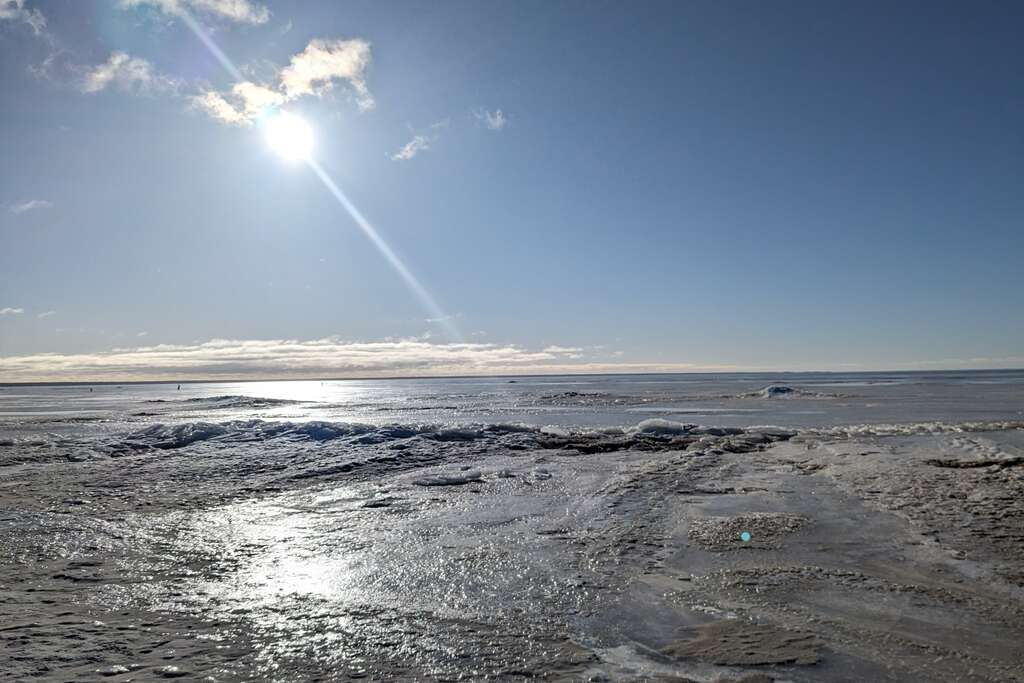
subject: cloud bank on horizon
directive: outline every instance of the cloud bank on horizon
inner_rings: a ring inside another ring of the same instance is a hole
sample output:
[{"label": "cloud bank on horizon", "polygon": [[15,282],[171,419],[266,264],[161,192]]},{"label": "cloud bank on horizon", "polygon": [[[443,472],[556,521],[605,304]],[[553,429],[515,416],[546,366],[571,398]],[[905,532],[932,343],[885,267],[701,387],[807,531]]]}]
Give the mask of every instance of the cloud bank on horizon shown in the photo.
[{"label": "cloud bank on horizon", "polygon": [[[609,352],[605,349],[550,345],[536,350],[513,344],[479,343],[439,343],[420,338],[359,342],[332,337],[312,340],[238,340],[218,339],[192,344],[159,344],[88,353],[40,353],[0,357],[0,382],[156,381],[191,380],[369,378],[451,376],[551,375],[562,374],[740,372],[924,370],[954,368],[1014,369],[1024,367],[1024,357],[946,359],[880,364],[851,363],[797,367],[630,361],[621,359],[622,352]],[[0,315],[24,313],[23,309],[0,308]],[[136,336],[143,339],[149,333],[141,331]]]},{"label": "cloud bank on horizon", "polygon": [[689,370],[728,370],[733,368],[674,363],[670,364],[607,362],[593,360],[586,349],[552,345],[535,351],[518,346],[486,343],[434,343],[421,339],[390,340],[374,342],[351,342],[333,338],[314,340],[218,340],[186,345],[165,344],[78,354],[45,353],[0,357],[0,378],[6,382],[168,380],[176,378],[207,379],[251,378],[311,379],[318,378],[467,375],[544,374],[602,372],[681,372]]}]

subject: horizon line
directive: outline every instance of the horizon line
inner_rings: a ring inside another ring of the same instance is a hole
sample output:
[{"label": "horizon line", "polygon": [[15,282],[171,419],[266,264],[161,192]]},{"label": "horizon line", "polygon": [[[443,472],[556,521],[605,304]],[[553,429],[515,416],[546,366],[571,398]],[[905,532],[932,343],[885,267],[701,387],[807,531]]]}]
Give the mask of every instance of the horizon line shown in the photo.
[{"label": "horizon line", "polygon": [[106,386],[160,384],[201,384],[279,382],[318,382],[380,381],[459,379],[510,379],[546,377],[612,377],[635,376],[702,375],[789,375],[836,374],[859,375],[895,373],[906,374],[927,374],[960,372],[969,373],[1024,372],[1024,367],[1009,368],[955,368],[856,370],[734,370],[727,371],[699,370],[671,372],[665,371],[639,372],[573,372],[506,374],[407,375],[297,378],[291,377],[191,379],[137,379],[117,381],[113,380],[83,380],[0,382],[0,387],[41,386],[75,386],[98,385]]}]

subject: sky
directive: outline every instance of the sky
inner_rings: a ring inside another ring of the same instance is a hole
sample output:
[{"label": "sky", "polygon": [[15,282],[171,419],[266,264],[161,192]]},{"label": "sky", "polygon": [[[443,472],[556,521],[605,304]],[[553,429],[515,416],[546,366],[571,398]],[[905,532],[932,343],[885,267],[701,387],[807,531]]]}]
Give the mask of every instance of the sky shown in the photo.
[{"label": "sky", "polygon": [[[1001,2],[799,2],[399,1],[298,2],[243,0],[0,1],[0,381],[665,371],[917,369],[1024,367],[1024,51],[1024,5]],[[304,120],[314,136],[309,158],[285,159],[266,142],[270,122],[283,114]]]}]

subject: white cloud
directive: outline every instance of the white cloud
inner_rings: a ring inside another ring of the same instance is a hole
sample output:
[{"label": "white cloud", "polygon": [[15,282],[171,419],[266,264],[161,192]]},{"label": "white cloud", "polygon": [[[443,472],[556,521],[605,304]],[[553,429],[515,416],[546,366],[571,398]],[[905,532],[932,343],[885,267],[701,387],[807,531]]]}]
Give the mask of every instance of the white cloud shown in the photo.
[{"label": "white cloud", "polygon": [[114,86],[126,91],[134,91],[142,93],[173,89],[177,85],[173,79],[156,73],[151,63],[144,59],[135,57],[123,52],[113,52],[105,63],[86,68],[80,87],[84,93],[95,93]]},{"label": "white cloud", "polygon": [[430,149],[433,138],[423,135],[418,134],[390,157],[393,160],[409,160],[415,157],[419,153]]},{"label": "white cloud", "polygon": [[25,0],[0,0],[0,21],[6,20],[23,22],[31,27],[34,33],[38,36],[43,34],[47,24],[45,16],[37,9],[27,9],[25,6]]},{"label": "white cloud", "polygon": [[240,23],[259,24],[267,22],[270,17],[270,12],[265,6],[246,0],[121,0],[121,8],[130,8],[138,6],[152,6],[167,14],[180,16],[190,11]]},{"label": "white cloud", "polygon": [[508,119],[501,109],[498,109],[493,112],[481,108],[474,111],[474,116],[486,126],[489,130],[499,131],[505,128],[508,123]]},{"label": "white cloud", "polygon": [[193,105],[219,121],[231,125],[250,125],[265,108],[279,106],[286,101],[283,95],[269,87],[246,81],[235,85],[229,93],[224,94],[214,91],[207,91],[191,98]]},{"label": "white cloud", "polygon": [[290,64],[281,71],[280,76],[282,88],[289,99],[312,94],[321,95],[332,88],[337,80],[347,81],[354,92],[359,109],[366,110],[373,108],[375,103],[365,84],[365,73],[370,64],[371,58],[370,44],[362,39],[342,40],[327,40],[315,39],[310,42],[302,52],[292,57]]},{"label": "white cloud", "polygon": [[542,351],[549,353],[560,355],[572,359],[582,359],[584,356],[585,349],[578,347],[567,347],[556,345],[549,345]]},{"label": "white cloud", "polygon": [[252,122],[240,111],[227,101],[223,95],[215,91],[206,91],[191,98],[193,106],[204,111],[213,118],[230,125],[248,125]]},{"label": "white cloud", "polygon": [[25,310],[22,308],[5,307],[5,308],[0,309],[0,316],[7,315],[15,315],[22,314]]},{"label": "white cloud", "polygon": [[235,85],[231,91],[241,102],[246,114],[255,115],[267,107],[281,105],[285,100],[284,96],[268,87],[246,81]]},{"label": "white cloud", "polygon": [[372,109],[375,104],[366,84],[365,75],[371,60],[370,44],[360,39],[330,41],[317,39],[310,42],[303,51],[293,56],[287,66],[277,72],[275,84],[260,84],[249,81],[239,82],[228,91],[207,90],[191,98],[192,104],[217,120],[230,125],[251,125],[265,109],[279,106],[305,96],[321,96],[335,87],[338,82],[346,82],[353,94],[358,107],[362,110]]},{"label": "white cloud", "polygon": [[34,210],[50,208],[54,205],[52,202],[46,200],[30,199],[14,203],[16,204],[9,205],[9,210],[15,214],[19,214]]},{"label": "white cloud", "polygon": [[628,372],[680,371],[700,369],[690,364],[618,364],[582,362],[569,353],[547,349],[538,351],[512,345],[477,343],[434,343],[421,339],[394,340],[375,342],[349,342],[332,338],[305,341],[287,340],[218,340],[186,345],[156,345],[87,354],[40,353],[31,355],[0,357],[0,375],[11,381],[44,381],[158,379],[181,378],[212,379],[238,377],[266,378],[369,377],[377,376],[482,375],[613,371]]},{"label": "white cloud", "polygon": [[584,352],[585,349],[578,347],[567,347],[556,345],[550,345],[544,349],[545,352],[567,354],[578,354]]},{"label": "white cloud", "polygon": [[37,318],[41,319],[50,317],[54,315],[56,315],[56,311],[50,310],[49,311],[45,311],[38,314],[37,313]]},{"label": "white cloud", "polygon": [[148,336],[148,332],[146,331],[141,331],[136,334],[137,337],[144,337]]}]

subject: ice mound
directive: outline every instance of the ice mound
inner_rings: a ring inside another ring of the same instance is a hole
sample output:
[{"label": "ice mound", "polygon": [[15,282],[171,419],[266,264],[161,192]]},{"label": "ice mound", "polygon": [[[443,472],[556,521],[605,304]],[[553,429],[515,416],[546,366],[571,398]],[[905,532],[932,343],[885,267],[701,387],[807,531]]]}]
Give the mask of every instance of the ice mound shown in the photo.
[{"label": "ice mound", "polygon": [[471,428],[443,428],[432,431],[433,433],[428,434],[429,437],[439,441],[470,441],[479,439],[482,435],[480,430]]},{"label": "ice mound", "polygon": [[200,441],[204,441],[224,436],[229,431],[227,426],[208,422],[195,422],[175,425],[154,424],[142,430],[130,433],[127,441],[146,445],[161,449],[169,449],[180,448]]},{"label": "ice mound", "polygon": [[818,399],[841,398],[842,394],[828,393],[810,391],[786,385],[778,384],[770,384],[759,390],[739,394],[734,397],[728,396],[723,396],[720,398],[755,398],[768,399],[791,398],[813,398]]},{"label": "ice mound", "polygon": [[740,394],[738,398],[763,398],[768,399],[802,397],[815,397],[824,396],[785,385],[777,384],[771,384],[759,390]]},{"label": "ice mound", "polygon": [[324,442],[345,439],[354,444],[374,444],[417,437],[442,442],[466,442],[515,434],[540,432],[537,428],[516,424],[501,424],[457,426],[428,424],[397,424],[375,425],[359,423],[321,421],[294,422],[252,419],[220,422],[155,423],[143,429],[128,433],[121,444],[113,446],[115,450],[156,448],[164,450],[182,448],[200,442],[218,442],[241,443],[281,440]]},{"label": "ice mound", "polygon": [[277,429],[272,428],[263,430],[269,439],[284,436],[316,441],[327,441],[352,436],[360,436],[375,431],[375,428],[370,425],[355,423],[344,423],[321,421],[310,421],[302,423],[280,423],[281,427]]},{"label": "ice mound", "polygon": [[[270,442],[293,443],[337,443],[353,446],[366,446],[411,440],[424,440],[456,448],[461,444],[484,442],[511,449],[568,449],[583,453],[595,453],[631,450],[676,450],[720,440],[719,448],[732,449],[764,448],[771,443],[796,437],[824,439],[977,432],[1024,429],[1024,421],[972,422],[957,423],[927,422],[900,424],[865,424],[795,430],[777,426],[726,427],[702,426],[652,417],[625,428],[590,428],[555,426],[538,427],[519,424],[371,424],[323,421],[293,422],[255,419],[218,422],[199,421],[176,423],[156,423],[92,445],[91,450],[109,457],[118,457],[149,450],[173,450],[201,444],[256,444]],[[0,444],[6,454],[13,445],[27,450],[18,460],[50,457],[28,440],[6,438]],[[52,443],[48,440],[38,442],[39,448],[51,449]],[[73,443],[74,448],[90,450],[89,444]]]},{"label": "ice mound", "polygon": [[185,447],[201,441],[255,442],[288,437],[301,440],[327,441],[344,437],[359,436],[375,430],[374,426],[355,423],[341,423],[314,421],[301,423],[283,422],[271,422],[260,420],[247,420],[218,423],[206,422],[191,422],[175,424],[156,423],[144,429],[129,433],[126,438],[127,443],[161,449],[173,449]]},{"label": "ice mound", "polygon": [[687,434],[698,426],[696,425],[677,422],[659,418],[645,419],[639,423],[628,431],[633,433],[659,435],[682,435]]},{"label": "ice mound", "polygon": [[699,427],[695,427],[690,431],[694,434],[719,437],[726,436],[731,436],[744,434],[746,430],[736,427],[725,427],[701,426]]},{"label": "ice mound", "polygon": [[501,434],[524,433],[533,433],[538,431],[538,427],[519,423],[495,423],[484,426],[484,431]]},{"label": "ice mound", "polygon": [[965,433],[1024,429],[1024,421],[1013,420],[1011,421],[972,421],[957,423],[933,422],[900,423],[890,424],[870,424],[848,425],[826,428],[802,430],[800,434],[810,436],[846,438],[884,436],[908,436],[934,434]]}]

